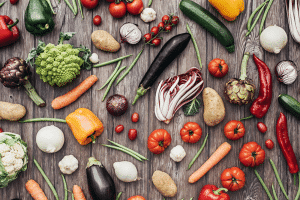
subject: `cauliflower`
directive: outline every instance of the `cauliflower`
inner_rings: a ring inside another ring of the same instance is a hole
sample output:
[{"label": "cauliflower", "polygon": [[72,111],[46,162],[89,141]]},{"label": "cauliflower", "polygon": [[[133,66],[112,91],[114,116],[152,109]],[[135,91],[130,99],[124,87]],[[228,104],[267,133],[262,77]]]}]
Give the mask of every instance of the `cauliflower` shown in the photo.
[{"label": "cauliflower", "polygon": [[178,162],[182,161],[182,159],[186,156],[186,152],[185,151],[181,145],[178,145],[172,149],[170,153],[170,157],[176,162]]},{"label": "cauliflower", "polygon": [[72,155],[67,155],[69,156],[65,156],[59,163],[59,165],[58,163],[60,169],[62,173],[67,174],[71,174],[78,169],[78,160]]},{"label": "cauliflower", "polygon": [[141,14],[140,16],[143,21],[147,23],[148,22],[154,21],[156,18],[156,12],[151,8],[145,8]]},{"label": "cauliflower", "polygon": [[13,133],[3,132],[4,133],[0,133],[0,188],[7,187],[8,183],[16,179],[21,171],[25,171],[27,168],[27,162],[28,158],[27,153],[27,144],[23,141],[19,135]]}]

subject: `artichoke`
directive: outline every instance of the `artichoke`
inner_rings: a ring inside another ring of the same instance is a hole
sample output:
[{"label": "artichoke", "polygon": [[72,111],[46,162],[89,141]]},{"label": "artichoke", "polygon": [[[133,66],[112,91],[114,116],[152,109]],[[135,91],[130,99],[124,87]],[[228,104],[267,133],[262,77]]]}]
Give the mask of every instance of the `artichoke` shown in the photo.
[{"label": "artichoke", "polygon": [[4,65],[0,71],[0,81],[5,87],[12,88],[17,88],[23,86],[24,86],[28,95],[38,106],[42,107],[46,105],[45,103],[39,96],[36,92],[34,88],[29,81],[30,75],[31,77],[31,72],[29,67],[24,60],[17,57],[15,57],[7,60]]},{"label": "artichoke", "polygon": [[231,79],[226,83],[224,91],[225,97],[230,103],[236,104],[240,105],[247,104],[253,101],[255,92],[255,86],[250,79],[247,79],[246,71],[247,65],[250,55],[247,51],[244,55],[241,68],[241,75],[239,79],[235,78]]}]

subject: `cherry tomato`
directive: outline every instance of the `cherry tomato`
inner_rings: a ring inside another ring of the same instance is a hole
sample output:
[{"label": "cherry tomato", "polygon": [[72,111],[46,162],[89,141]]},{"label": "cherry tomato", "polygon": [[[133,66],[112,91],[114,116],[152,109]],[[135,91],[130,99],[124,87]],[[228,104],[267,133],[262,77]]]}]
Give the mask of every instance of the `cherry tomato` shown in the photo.
[{"label": "cherry tomato", "polygon": [[137,135],[137,130],[135,129],[129,129],[128,135],[129,139],[133,141],[134,140],[136,139]]},{"label": "cherry tomato", "polygon": [[10,3],[14,5],[17,3],[18,3],[19,0],[10,0]]},{"label": "cherry tomato", "polygon": [[135,113],[132,114],[131,118],[132,122],[136,123],[137,121],[138,123],[139,118],[139,114],[135,112]]},{"label": "cherry tomato", "polygon": [[150,33],[154,36],[158,34],[159,32],[159,28],[157,27],[152,27],[150,31]]},{"label": "cherry tomato", "polygon": [[86,8],[89,9],[93,9],[94,8],[98,5],[99,1],[100,0],[81,0],[82,5]]},{"label": "cherry tomato", "polygon": [[93,19],[93,21],[94,25],[99,26],[101,22],[101,17],[98,15],[96,15]]},{"label": "cherry tomato", "polygon": [[267,126],[262,122],[258,122],[257,125],[258,130],[262,133],[265,133],[267,130]]},{"label": "cherry tomato", "polygon": [[168,24],[168,23],[170,19],[171,18],[167,15],[165,15],[162,17],[162,21],[164,24]]},{"label": "cherry tomato", "polygon": [[109,11],[111,15],[115,18],[122,18],[126,13],[126,7],[125,3],[121,1],[121,2],[117,4],[118,3],[114,3],[114,2],[109,5]]},{"label": "cherry tomato", "polygon": [[124,126],[123,125],[119,125],[115,127],[115,132],[120,133],[124,130]]},{"label": "cherry tomato", "polygon": [[135,15],[136,15],[140,14],[143,10],[144,6],[143,8],[143,1],[141,0],[132,0],[132,2],[128,1],[128,3],[126,5],[127,10],[130,14]]},{"label": "cherry tomato", "polygon": [[4,132],[3,131],[2,127],[1,129],[0,127],[0,133]]},{"label": "cherry tomato", "polygon": [[172,30],[172,26],[169,25],[165,27],[165,31],[171,32],[170,31]]},{"label": "cherry tomato", "polygon": [[165,29],[164,28],[165,24],[162,22],[161,21],[158,25],[159,30]]},{"label": "cherry tomato", "polygon": [[150,33],[148,33],[144,35],[144,38],[145,42],[149,42],[151,40],[152,36]]},{"label": "cherry tomato", "polygon": [[268,149],[273,149],[274,145],[274,142],[270,139],[269,139],[265,141],[265,144]]},{"label": "cherry tomato", "polygon": [[157,38],[153,39],[151,43],[155,46],[159,46],[161,42],[161,39]]},{"label": "cherry tomato", "polygon": [[177,16],[173,16],[171,21],[173,25],[177,25],[179,22],[179,17]]}]

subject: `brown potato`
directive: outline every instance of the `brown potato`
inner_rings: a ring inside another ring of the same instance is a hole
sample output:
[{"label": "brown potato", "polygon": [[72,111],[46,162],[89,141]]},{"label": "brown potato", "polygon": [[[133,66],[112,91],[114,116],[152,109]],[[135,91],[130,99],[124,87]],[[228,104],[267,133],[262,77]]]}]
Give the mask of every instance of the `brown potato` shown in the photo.
[{"label": "brown potato", "polygon": [[26,115],[26,111],[25,107],[19,104],[16,104],[5,102],[0,101],[0,120],[18,121],[18,120],[22,118]]},{"label": "brown potato", "polygon": [[97,30],[92,33],[91,38],[93,43],[96,47],[97,48],[101,50],[111,52],[115,52],[119,50],[121,46],[120,45],[113,37],[113,36],[108,33],[108,32],[101,30]]},{"label": "brown potato", "polygon": [[153,183],[157,189],[163,196],[168,197],[174,197],[177,193],[177,187],[175,183],[172,179],[167,173],[158,170],[154,172],[152,178]]},{"label": "brown potato", "polygon": [[214,126],[218,124],[224,119],[225,115],[225,109],[224,104],[222,99],[219,95],[214,89],[208,87],[203,90],[204,114],[203,112],[203,114],[204,122],[209,126]]}]

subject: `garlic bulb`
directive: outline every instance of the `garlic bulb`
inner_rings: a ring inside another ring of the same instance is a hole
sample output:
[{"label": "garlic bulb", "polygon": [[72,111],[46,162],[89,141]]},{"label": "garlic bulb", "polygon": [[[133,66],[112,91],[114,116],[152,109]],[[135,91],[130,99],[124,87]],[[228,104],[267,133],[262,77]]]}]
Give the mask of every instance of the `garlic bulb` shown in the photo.
[{"label": "garlic bulb", "polygon": [[93,53],[89,58],[92,63],[94,64],[99,62],[99,59],[97,54],[95,53]]},{"label": "garlic bulb", "polygon": [[265,29],[264,30],[261,34],[260,37],[260,43],[263,48],[267,51],[271,53],[275,53],[276,54],[280,53],[281,49],[282,49],[286,46],[288,38],[286,33],[284,29],[275,25],[274,26],[270,26]]},{"label": "garlic bulb", "polygon": [[156,18],[156,12],[151,8],[145,8],[141,14],[140,16],[143,21],[147,23],[147,22],[151,22],[155,20]]},{"label": "garlic bulb", "polygon": [[291,84],[296,80],[297,76],[297,72],[295,63],[292,61],[280,61],[276,66],[275,70],[277,77],[278,81],[283,83],[287,85]]},{"label": "garlic bulb", "polygon": [[136,25],[132,23],[125,23],[120,29],[120,33],[122,42],[126,42],[130,44],[136,44],[140,41],[142,37],[142,33],[141,32],[137,26],[138,25]]}]

